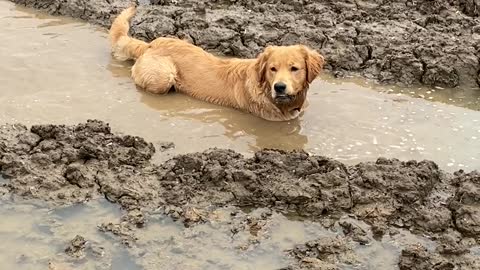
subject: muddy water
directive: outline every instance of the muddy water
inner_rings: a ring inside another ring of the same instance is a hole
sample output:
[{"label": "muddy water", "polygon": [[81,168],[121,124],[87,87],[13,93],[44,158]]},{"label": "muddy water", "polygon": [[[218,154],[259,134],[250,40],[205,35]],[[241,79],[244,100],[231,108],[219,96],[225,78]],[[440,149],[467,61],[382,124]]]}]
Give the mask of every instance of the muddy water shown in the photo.
[{"label": "muddy water", "polygon": [[[129,77],[129,65],[112,60],[109,54],[105,31],[74,20],[49,16],[26,9],[16,7],[8,2],[0,1],[0,38],[2,42],[0,53],[3,63],[0,68],[0,123],[19,122],[26,124],[51,123],[73,124],[94,118],[110,122],[114,130],[141,136],[152,142],[173,141],[177,147],[171,154],[203,150],[207,147],[228,147],[247,154],[255,150],[266,147],[289,149],[303,148],[313,153],[325,155],[349,162],[369,160],[382,156],[404,159],[432,159],[448,171],[461,168],[480,169],[480,108],[477,90],[419,89],[405,89],[373,86],[358,80],[337,81],[325,76],[315,82],[310,92],[310,108],[301,119],[284,123],[271,123],[234,110],[208,104],[175,94],[159,97],[136,90]],[[46,205],[3,198],[0,208],[0,216],[9,218],[0,221],[0,240],[8,245],[0,245],[0,263],[6,269],[45,269],[48,262],[58,262],[82,269],[157,269],[160,265],[167,269],[275,269],[289,264],[281,252],[296,245],[332,233],[325,230],[318,224],[288,220],[280,215],[274,215],[271,221],[269,231],[261,245],[241,253],[231,246],[241,247],[248,243],[248,234],[240,234],[233,239],[225,227],[207,224],[188,229],[160,215],[150,222],[148,227],[138,233],[138,246],[128,251],[112,238],[96,229],[100,222],[118,222],[121,210],[105,202],[95,202],[85,205],[52,210]],[[427,247],[433,245],[428,241],[403,232],[394,236],[361,248],[357,252],[367,258],[380,258],[363,262],[364,266],[374,269],[395,269],[400,247],[403,243],[422,242]],[[97,252],[86,252],[87,260],[73,260],[65,256],[64,247],[79,233],[91,242]],[[219,220],[219,225],[230,222],[228,215]],[[219,257],[224,264],[219,266]]]},{"label": "muddy water", "polygon": [[[330,156],[349,162],[355,162],[375,159],[379,156],[394,157],[402,159],[432,159],[448,170],[480,168],[480,111],[449,105],[443,102],[479,109],[478,98],[480,91],[467,89],[454,92],[446,89],[420,90],[372,87],[358,81],[336,81],[325,76],[314,83],[310,92],[311,107],[300,120],[283,123],[271,123],[237,111],[204,103],[176,94],[159,97],[137,91],[129,77],[129,65],[111,60],[105,31],[74,20],[48,16],[1,1],[0,8],[2,46],[0,50],[3,63],[1,68],[0,122],[45,123],[77,123],[88,118],[97,118],[111,123],[114,129],[141,136],[151,141],[175,141],[177,152],[199,151],[207,147],[227,147],[246,153],[265,147],[292,149],[303,148],[313,153]],[[423,95],[427,99],[412,98],[410,92],[415,96]]]},{"label": "muddy water", "polygon": [[[131,248],[127,248],[119,243],[112,235],[98,231],[96,227],[102,223],[115,222],[120,218],[121,212],[117,206],[104,201],[94,201],[86,204],[63,207],[53,210],[41,202],[26,202],[16,198],[3,198],[0,213],[1,217],[9,217],[0,221],[0,238],[5,245],[0,245],[0,262],[3,269],[46,269],[49,264],[56,270],[83,269],[113,269],[117,270],[158,269],[279,269],[292,263],[291,259],[285,256],[284,250],[290,249],[297,245],[322,237],[333,237],[341,235],[341,229],[329,231],[315,222],[290,220],[275,212],[264,226],[256,244],[249,232],[242,231],[232,236],[231,229],[234,222],[230,214],[234,209],[220,209],[216,211],[216,221],[188,228],[162,215],[152,215],[148,226],[138,231],[136,245]],[[411,243],[421,243],[432,251],[435,246],[430,240],[413,235],[407,231],[400,230],[397,234],[385,237],[382,242],[373,241],[368,245],[355,247],[358,257],[356,265],[362,269],[395,269],[402,246]],[[87,240],[86,248],[77,259],[65,255],[65,249],[76,235],[80,235]],[[357,223],[361,227],[369,231],[369,226],[347,217],[342,219]],[[249,215],[256,217],[269,210],[257,209]],[[350,266],[340,264],[341,269],[357,269]]]},{"label": "muddy water", "polygon": [[[82,269],[100,269],[95,267],[102,264],[105,269],[112,269],[108,266],[127,264],[133,260],[123,255],[127,253],[122,246],[115,246],[114,242],[97,231],[96,226],[98,222],[117,221],[120,215],[119,208],[106,202],[94,202],[87,205],[65,207],[52,210],[41,202],[35,203],[3,198],[0,210],[0,215],[4,217],[0,223],[0,240],[6,245],[0,245],[0,261],[3,269],[46,269],[49,262],[55,265],[60,261],[64,265],[74,265],[68,261],[73,261],[66,256],[64,251],[69,241],[79,234],[92,241],[92,245],[97,245],[109,253],[102,255],[101,263],[94,265],[94,261],[87,261],[83,263]],[[113,268],[117,269],[132,269],[130,268]]]}]

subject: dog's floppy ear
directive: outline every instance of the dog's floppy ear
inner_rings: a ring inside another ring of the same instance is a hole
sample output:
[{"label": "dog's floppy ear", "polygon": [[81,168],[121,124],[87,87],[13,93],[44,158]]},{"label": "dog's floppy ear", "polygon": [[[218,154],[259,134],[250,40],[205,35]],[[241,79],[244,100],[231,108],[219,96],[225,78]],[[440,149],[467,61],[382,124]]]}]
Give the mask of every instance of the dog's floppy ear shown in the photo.
[{"label": "dog's floppy ear", "polygon": [[307,82],[310,83],[318,76],[322,69],[324,64],[324,57],[318,53],[318,52],[307,47],[308,46],[301,45],[301,47],[305,55],[306,68],[307,74]]},{"label": "dog's floppy ear", "polygon": [[273,47],[271,46],[267,46],[264,51],[257,56],[255,67],[258,78],[258,82],[262,85],[264,85],[266,81],[266,75],[268,60],[270,56]]}]

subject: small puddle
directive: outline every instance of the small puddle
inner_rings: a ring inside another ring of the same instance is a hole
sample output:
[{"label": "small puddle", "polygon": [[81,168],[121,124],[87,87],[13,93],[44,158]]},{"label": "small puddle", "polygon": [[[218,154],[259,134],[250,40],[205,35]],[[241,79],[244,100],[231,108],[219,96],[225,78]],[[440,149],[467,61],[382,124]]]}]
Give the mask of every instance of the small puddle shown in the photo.
[{"label": "small puddle", "polygon": [[76,235],[80,235],[89,241],[93,241],[97,245],[102,246],[104,250],[113,256],[104,258],[84,261],[80,260],[83,269],[95,269],[96,261],[103,261],[103,265],[124,265],[127,260],[126,250],[115,241],[110,240],[102,233],[97,230],[97,226],[104,222],[117,222],[120,217],[120,211],[117,206],[111,204],[106,201],[95,201],[90,203],[59,208],[52,210],[46,205],[40,202],[34,204],[30,201],[26,202],[19,199],[12,199],[0,201],[0,216],[4,217],[0,223],[0,240],[7,245],[0,245],[0,262],[3,269],[47,269],[49,262],[62,261],[74,267],[80,263],[67,258],[64,251],[68,244]]},{"label": "small puddle", "polygon": [[[221,209],[216,211],[217,219],[209,223],[197,225],[190,228],[185,228],[177,223],[172,222],[170,218],[158,217],[150,223],[146,228],[141,230],[137,236],[139,238],[138,243],[145,251],[140,260],[141,264],[147,269],[159,268],[164,269],[277,269],[288,266],[292,261],[286,257],[284,251],[304,242],[313,240],[324,235],[334,235],[318,224],[309,222],[290,221],[285,216],[275,213],[267,223],[268,229],[260,231],[262,235],[258,237],[258,241],[251,241],[252,237],[248,230],[238,232],[232,236],[232,229],[235,224],[235,220],[230,214],[231,210]],[[253,216],[259,216],[263,209],[258,209],[249,214]]]},{"label": "small puddle", "polygon": [[[323,238],[343,236],[342,228],[337,224],[331,229],[326,229],[319,223],[307,220],[291,219],[281,214],[263,209],[256,209],[246,214],[233,207],[217,209],[213,217],[205,223],[189,227],[160,214],[148,215],[148,222],[144,228],[136,230],[134,234],[137,239],[130,249],[121,244],[119,237],[97,230],[99,224],[111,222],[116,223],[120,220],[121,212],[119,207],[103,200],[52,209],[40,202],[26,202],[19,200],[2,200],[0,204],[0,215],[4,217],[0,223],[0,238],[5,245],[0,245],[0,262],[3,269],[46,269],[50,262],[70,267],[64,269],[113,269],[117,270],[192,269],[281,269],[294,263],[293,257],[286,256],[286,251],[307,242]],[[374,239],[369,225],[346,216],[338,221],[347,221],[363,229],[370,241],[366,246],[353,242],[347,244],[353,248],[355,261],[353,265],[339,264],[340,269],[398,269],[398,259],[402,249],[407,245],[420,243],[432,252],[436,246],[433,241],[400,229],[393,235],[386,235],[379,241]],[[76,259],[65,255],[65,249],[76,235],[80,235],[86,239],[89,246],[96,246],[97,254],[88,249],[84,258]],[[245,227],[247,216],[260,224],[258,231],[252,232],[251,227]],[[479,254],[478,245],[470,250],[474,256]],[[263,213],[270,213],[266,219]]]},{"label": "small puddle", "polygon": [[[322,238],[339,236],[343,235],[342,230],[337,223],[333,230],[328,230],[318,223],[306,220],[293,220],[274,212],[259,234],[258,241],[249,241],[252,237],[248,231],[242,231],[232,236],[232,229],[235,219],[230,215],[232,209],[217,211],[218,221],[199,225],[189,228],[185,228],[167,218],[160,216],[152,220],[147,227],[137,234],[139,248],[137,257],[140,265],[146,269],[154,269],[158,267],[164,269],[278,269],[288,266],[293,262],[291,257],[285,256],[285,250],[291,249],[300,244]],[[402,249],[406,246],[412,244],[422,244],[430,251],[434,251],[436,244],[429,239],[415,235],[405,230],[399,229],[395,235],[385,235],[380,241],[374,240],[369,224],[346,217],[339,222],[348,221],[364,229],[371,242],[366,245],[356,243],[352,245],[357,261],[355,265],[345,265],[339,264],[340,269],[398,269],[398,259]],[[249,212],[250,216],[261,216],[262,208]]]},{"label": "small puddle", "polygon": [[[406,230],[401,229],[394,235],[384,235],[381,240],[382,241],[374,240],[366,245],[357,245],[355,251],[358,256],[362,259],[361,261],[363,269],[398,269],[399,257],[403,248],[408,245],[413,244],[420,244],[433,252],[436,246],[434,242],[429,239],[415,235]],[[348,218],[343,218],[339,221],[348,221],[358,226],[368,233],[367,234],[370,239],[374,239],[370,226],[363,222],[347,217]],[[350,269],[347,265],[346,269]],[[351,268],[355,270],[359,268]]]}]

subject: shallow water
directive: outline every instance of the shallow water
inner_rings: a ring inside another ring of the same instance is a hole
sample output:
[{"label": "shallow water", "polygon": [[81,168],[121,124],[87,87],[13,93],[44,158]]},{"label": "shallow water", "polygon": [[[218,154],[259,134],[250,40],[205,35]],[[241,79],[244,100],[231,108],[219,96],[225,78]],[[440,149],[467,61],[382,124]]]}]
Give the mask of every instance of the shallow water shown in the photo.
[{"label": "shallow water", "polygon": [[[24,202],[18,199],[3,198],[1,201],[0,214],[3,218],[0,224],[0,240],[5,244],[0,245],[0,261],[2,269],[48,269],[48,262],[65,262],[73,267],[79,262],[73,262],[65,255],[64,250],[70,241],[78,234],[83,236],[87,239],[103,246],[108,251],[111,258],[105,260],[105,268],[126,258],[117,259],[119,253],[126,252],[124,248],[109,240],[96,229],[96,225],[109,221],[116,222],[119,217],[119,208],[106,202],[93,202],[88,204],[68,207],[52,210],[43,203]],[[87,261],[82,264],[82,269],[96,269],[94,261]]]},{"label": "shallow water", "polygon": [[[49,16],[27,9],[16,7],[8,2],[0,1],[0,37],[3,42],[0,51],[3,63],[1,68],[0,122],[43,123],[77,123],[92,117],[110,122],[115,131],[136,134],[154,142],[165,141],[175,141],[177,153],[202,150],[208,147],[229,147],[246,154],[264,147],[291,149],[303,148],[310,152],[336,158],[351,163],[375,159],[379,156],[396,157],[403,160],[414,159],[433,159],[444,169],[453,170],[461,168],[480,169],[480,111],[444,104],[450,95],[452,101],[462,105],[457,96],[469,96],[468,100],[473,100],[480,95],[478,90],[436,91],[431,93],[442,93],[447,96],[426,96],[427,100],[419,98],[412,98],[408,94],[417,90],[375,86],[358,80],[335,80],[325,76],[316,81],[309,92],[310,106],[305,115],[298,120],[282,123],[269,122],[235,110],[212,105],[177,94],[158,96],[147,94],[137,90],[129,77],[129,64],[115,61],[111,59],[105,30],[74,20]],[[392,91],[399,92],[404,90],[407,94],[387,94]]]},{"label": "shallow water", "polygon": [[[4,217],[0,223],[0,239],[5,245],[0,245],[0,262],[3,269],[39,270],[47,269],[49,262],[61,269],[106,269],[125,270],[148,269],[278,269],[292,263],[291,258],[285,256],[285,250],[320,237],[333,237],[342,233],[324,229],[320,224],[309,221],[294,221],[276,213],[264,224],[257,242],[252,240],[248,230],[232,235],[231,230],[236,221],[230,214],[234,209],[217,209],[215,218],[206,223],[187,228],[163,215],[152,215],[147,225],[135,234],[138,239],[132,248],[125,248],[118,240],[109,233],[100,232],[96,227],[104,222],[119,222],[121,212],[118,207],[103,200],[51,210],[48,206],[41,202],[35,203],[14,199],[3,198],[1,202],[0,215]],[[386,236],[381,243],[372,239],[371,244],[364,246],[357,245],[353,247],[359,258],[355,266],[345,266],[341,269],[397,269],[398,255],[405,244],[420,243],[431,249],[434,247],[430,240],[415,236],[404,230],[394,236]],[[86,249],[84,258],[76,259],[67,256],[64,251],[71,240],[77,235],[82,235],[87,241],[87,247],[95,247],[96,253],[90,248]],[[266,210],[258,209],[250,213],[250,216],[257,217]],[[356,222],[368,232],[369,226],[360,222]]]},{"label": "shallow water", "polygon": [[[186,229],[171,221],[171,219],[160,216],[154,218],[148,226],[137,234],[139,248],[137,252],[143,255],[138,259],[144,269],[274,269],[278,269],[287,266],[290,260],[285,257],[284,250],[293,248],[297,244],[312,240],[323,235],[335,235],[318,224],[311,222],[290,221],[280,214],[274,214],[266,227],[268,228],[260,238],[262,240],[257,244],[249,244],[250,235],[249,231],[241,231],[233,236],[231,230],[234,219],[230,215],[231,209],[220,209],[216,211],[216,218],[206,224],[202,224]],[[263,210],[257,210],[251,216],[256,216]]]},{"label": "shallow water", "polygon": [[[325,75],[314,83],[309,94],[310,106],[307,112],[298,120],[283,123],[269,122],[232,109],[215,106],[177,94],[157,96],[138,91],[129,78],[129,65],[111,60],[105,30],[74,20],[49,16],[0,0],[0,38],[3,42],[0,51],[3,63],[0,67],[0,123],[20,122],[28,125],[42,123],[74,124],[92,118],[108,121],[115,131],[138,135],[152,142],[173,141],[177,145],[172,154],[203,150],[208,147],[228,147],[247,154],[264,147],[288,149],[305,149],[312,153],[329,156],[351,163],[376,159],[381,156],[409,159],[432,159],[446,170],[469,169],[480,169],[480,110],[478,89],[451,90],[445,89],[407,89],[377,86],[358,79],[336,80]],[[239,255],[233,247],[246,241],[246,234],[233,240],[225,229],[212,224],[205,224],[188,230],[167,218],[158,215],[138,236],[138,247],[129,251],[97,230],[96,226],[105,221],[118,222],[121,212],[117,207],[105,202],[96,202],[53,210],[44,205],[34,205],[5,198],[0,201],[0,216],[9,218],[0,221],[0,240],[9,245],[0,245],[0,263],[4,269],[46,269],[48,262],[57,260],[82,269],[157,269],[161,265],[168,269],[197,269],[202,266],[211,269],[271,269],[286,265],[282,250],[329,233],[314,223],[288,220],[280,215],[275,215],[268,237],[258,246]],[[429,242],[404,232],[367,247],[359,247],[358,252],[368,258],[380,258],[365,262],[371,269],[395,269],[399,246],[406,242],[419,241],[429,246]],[[101,258],[101,268],[91,260],[71,262],[62,250],[77,233],[105,248],[107,254]],[[221,256],[223,265],[218,264]]]}]

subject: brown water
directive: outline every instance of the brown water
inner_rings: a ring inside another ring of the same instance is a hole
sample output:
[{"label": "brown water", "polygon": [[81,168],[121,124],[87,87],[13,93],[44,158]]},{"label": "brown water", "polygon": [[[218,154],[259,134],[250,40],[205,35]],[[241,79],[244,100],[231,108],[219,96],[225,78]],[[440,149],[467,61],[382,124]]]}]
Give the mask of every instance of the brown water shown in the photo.
[{"label": "brown water", "polygon": [[[359,80],[343,81],[331,79],[325,76],[314,83],[309,94],[311,106],[301,119],[283,123],[269,122],[232,109],[212,105],[177,94],[165,96],[154,96],[137,90],[129,77],[129,65],[111,59],[105,30],[74,20],[49,16],[0,1],[0,38],[2,42],[0,53],[2,59],[0,83],[0,122],[19,122],[27,124],[44,123],[76,123],[92,117],[110,122],[114,130],[139,135],[151,141],[172,141],[176,143],[176,153],[203,150],[207,147],[227,147],[246,153],[265,147],[292,149],[303,148],[310,152],[336,158],[348,162],[375,160],[378,156],[395,157],[403,160],[414,159],[431,159],[447,170],[455,170],[461,168],[480,170],[480,106],[471,103],[480,96],[480,91],[467,89],[455,91],[434,89],[423,99],[410,97],[408,93],[421,91],[417,89],[405,89],[374,86]],[[474,110],[441,103],[451,101],[458,105],[473,106]],[[387,94],[393,91],[407,94]]]},{"label": "brown water", "polygon": [[[171,154],[203,150],[208,147],[229,147],[246,154],[264,147],[291,149],[303,148],[312,153],[329,156],[351,163],[375,159],[379,156],[394,157],[402,159],[432,159],[446,170],[467,169],[480,169],[480,107],[478,90],[410,89],[379,87],[358,79],[341,81],[332,79],[326,75],[314,83],[309,94],[310,108],[301,119],[283,123],[269,122],[232,109],[215,106],[180,95],[154,96],[137,90],[129,77],[129,65],[111,60],[105,30],[74,20],[49,16],[0,0],[0,54],[2,61],[0,68],[0,123],[20,122],[25,124],[52,123],[73,124],[93,118],[109,122],[115,131],[139,135],[152,142],[173,141],[177,148]],[[286,265],[282,250],[329,233],[314,223],[287,220],[279,214],[274,217],[267,239],[254,249],[241,253],[231,247],[245,242],[245,235],[233,240],[225,229],[209,224],[187,229],[161,215],[138,235],[138,248],[126,251],[119,243],[98,232],[96,226],[105,221],[119,222],[120,210],[105,202],[98,202],[51,211],[47,206],[2,199],[0,207],[0,221],[0,240],[8,245],[0,245],[0,264],[2,269],[45,269],[49,261],[60,261],[80,269],[156,269],[160,266],[164,269],[271,269]],[[406,233],[359,250],[367,258],[375,258],[364,263],[372,269],[395,269],[398,247],[403,241],[425,241]],[[106,249],[106,254],[96,263],[91,260],[73,262],[62,252],[66,245],[78,233]],[[218,265],[219,257],[225,265]]]},{"label": "brown water", "polygon": [[[55,270],[87,269],[139,270],[174,269],[191,270],[198,269],[278,269],[291,263],[290,258],[284,255],[284,250],[320,237],[330,237],[341,234],[341,230],[328,231],[315,222],[290,220],[275,212],[264,225],[257,243],[251,241],[251,234],[247,231],[241,231],[233,236],[230,230],[235,222],[230,214],[233,209],[220,209],[216,211],[217,218],[212,222],[187,228],[161,215],[152,215],[146,227],[138,231],[136,235],[138,239],[132,248],[127,248],[120,244],[117,238],[97,230],[97,226],[104,222],[118,222],[121,212],[118,207],[105,201],[94,201],[86,204],[63,207],[52,210],[41,202],[35,203],[3,197],[0,215],[4,217],[0,223],[0,240],[7,245],[0,245],[0,259],[1,269],[35,270],[46,269],[49,263],[56,266]],[[400,230],[393,236],[387,236],[380,242],[373,240],[369,245],[363,246],[357,245],[355,249],[358,256],[356,267],[348,266],[341,267],[345,269],[395,269],[400,251],[405,244],[420,243],[432,250],[436,246],[430,240],[413,235],[407,231]],[[78,234],[88,240],[84,258],[76,259],[67,256],[64,251],[68,244]],[[249,214],[253,217],[258,217],[267,210],[257,209]],[[370,226],[348,218],[344,218],[368,230]]]},{"label": "brown water", "polygon": [[[0,269],[23,269],[28,270],[47,269],[49,262],[55,263],[60,262],[65,265],[73,265],[73,262],[79,264],[67,256],[64,251],[69,241],[79,234],[83,236],[95,245],[103,246],[105,252],[97,264],[92,260],[86,260],[82,262],[82,269],[111,269],[110,266],[117,264],[134,265],[133,259],[125,256],[126,250],[97,230],[96,226],[104,222],[117,222],[120,216],[119,208],[106,202],[93,202],[86,205],[71,206],[52,210],[42,203],[23,202],[19,200],[10,200],[10,198],[2,198],[2,204],[0,208],[2,219],[0,223],[0,237],[2,244],[0,248]],[[134,268],[116,268],[112,269],[133,269]]]}]

